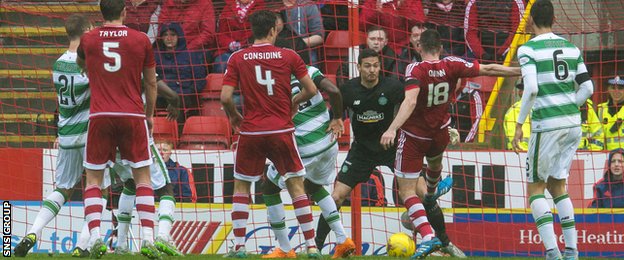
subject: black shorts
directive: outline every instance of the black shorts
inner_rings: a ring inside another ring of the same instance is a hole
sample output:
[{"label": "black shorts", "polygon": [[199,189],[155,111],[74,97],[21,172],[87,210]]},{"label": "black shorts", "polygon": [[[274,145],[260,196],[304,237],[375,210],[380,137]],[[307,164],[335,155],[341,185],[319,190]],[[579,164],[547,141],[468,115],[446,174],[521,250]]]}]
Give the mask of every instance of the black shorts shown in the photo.
[{"label": "black shorts", "polygon": [[370,178],[370,176],[376,166],[388,166],[393,172],[395,162],[396,150],[392,149],[378,152],[372,151],[361,145],[354,142],[351,147],[344,162],[341,167],[337,177],[337,180],[353,189],[358,184],[367,182]]}]

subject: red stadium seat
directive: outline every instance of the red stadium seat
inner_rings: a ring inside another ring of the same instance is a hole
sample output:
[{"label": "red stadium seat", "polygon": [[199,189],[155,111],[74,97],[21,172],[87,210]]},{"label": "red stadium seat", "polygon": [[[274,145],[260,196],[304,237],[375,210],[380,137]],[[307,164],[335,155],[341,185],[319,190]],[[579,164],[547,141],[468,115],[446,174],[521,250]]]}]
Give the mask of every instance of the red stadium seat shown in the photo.
[{"label": "red stadium seat", "polygon": [[180,139],[180,147],[192,147],[200,149],[229,149],[231,142],[231,128],[227,117],[215,116],[194,116],[187,119],[184,126],[182,136]]},{"label": "red stadium seat", "polygon": [[204,100],[201,105],[200,115],[203,116],[218,116],[225,117],[226,115],[224,110],[219,100]]},{"label": "red stadium seat", "polygon": [[223,82],[223,78],[224,74],[218,73],[211,73],[206,77],[207,82],[205,87],[202,93],[202,99],[216,99],[216,100],[220,99],[220,95]]},{"label": "red stadium seat", "polygon": [[153,117],[153,136],[155,140],[164,140],[173,142],[175,144],[178,140],[178,130],[176,121],[169,121],[164,117]]},{"label": "red stadium seat", "polygon": [[349,120],[348,118],[344,120],[344,132],[341,137],[337,139],[340,151],[348,151],[350,148],[350,118]]},{"label": "red stadium seat", "polygon": [[324,49],[326,58],[340,59],[342,57],[348,57],[348,50],[350,46],[349,37],[349,31],[329,31],[326,39],[324,45]]}]

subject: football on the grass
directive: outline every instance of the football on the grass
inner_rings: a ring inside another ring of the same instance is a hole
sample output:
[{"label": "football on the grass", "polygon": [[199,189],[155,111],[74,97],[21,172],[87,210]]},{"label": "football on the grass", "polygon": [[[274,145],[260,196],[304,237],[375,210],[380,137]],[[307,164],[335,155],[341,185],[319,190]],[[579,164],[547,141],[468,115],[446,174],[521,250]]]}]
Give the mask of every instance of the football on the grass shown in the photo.
[{"label": "football on the grass", "polygon": [[397,257],[408,257],[413,255],[415,251],[415,244],[411,236],[401,232],[402,233],[396,233],[391,236],[390,237],[387,242],[387,250],[388,256]]}]

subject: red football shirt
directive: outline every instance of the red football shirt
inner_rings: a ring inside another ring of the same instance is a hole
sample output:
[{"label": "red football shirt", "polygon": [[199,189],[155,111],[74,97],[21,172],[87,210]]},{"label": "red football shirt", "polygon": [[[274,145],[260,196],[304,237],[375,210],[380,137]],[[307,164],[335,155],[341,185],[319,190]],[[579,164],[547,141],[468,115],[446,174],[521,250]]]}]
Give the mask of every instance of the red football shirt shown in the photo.
[{"label": "red football shirt", "polygon": [[299,79],[307,75],[307,69],[301,58],[293,50],[276,47],[270,44],[258,44],[234,53],[229,59],[223,82],[224,85],[239,87],[243,97],[244,117],[240,129],[240,134],[269,134],[290,131],[294,130],[290,111],[291,103],[291,74]]},{"label": "red football shirt", "polygon": [[416,62],[409,65],[406,70],[406,91],[415,88],[420,88],[416,106],[409,118],[401,128],[410,133],[422,137],[429,137],[432,133],[444,128],[450,124],[450,119],[449,108],[450,102],[454,102],[456,98],[456,86],[459,78],[479,76],[479,64],[469,62],[457,57],[450,56],[438,61],[430,61]]},{"label": "red football shirt", "polygon": [[142,100],[141,76],[143,68],[155,66],[154,56],[151,44],[146,34],[129,28],[125,26],[119,26],[105,25],[85,33],[81,38],[78,55],[85,60],[90,83],[91,94],[90,111],[90,117],[103,116],[133,116],[144,117],[144,104]]}]

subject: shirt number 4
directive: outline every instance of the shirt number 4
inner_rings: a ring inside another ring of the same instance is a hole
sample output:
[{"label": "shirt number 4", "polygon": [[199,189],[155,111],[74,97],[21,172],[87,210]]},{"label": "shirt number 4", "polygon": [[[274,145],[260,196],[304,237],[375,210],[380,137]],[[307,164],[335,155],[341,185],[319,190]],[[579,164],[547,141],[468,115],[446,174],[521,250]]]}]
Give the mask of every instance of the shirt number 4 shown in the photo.
[{"label": "shirt number 4", "polygon": [[275,80],[271,77],[273,75],[272,74],[271,70],[268,70],[264,71],[264,77],[262,74],[262,70],[260,66],[261,65],[256,65],[255,68],[255,72],[256,80],[258,84],[266,86],[268,95],[271,96],[274,94],[273,89],[273,85],[275,84]]}]

